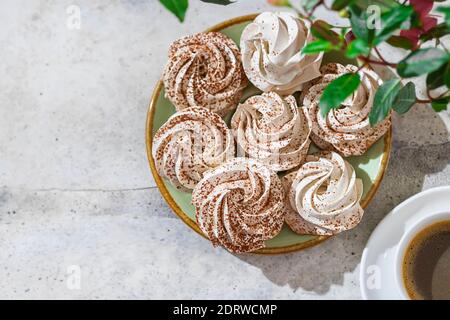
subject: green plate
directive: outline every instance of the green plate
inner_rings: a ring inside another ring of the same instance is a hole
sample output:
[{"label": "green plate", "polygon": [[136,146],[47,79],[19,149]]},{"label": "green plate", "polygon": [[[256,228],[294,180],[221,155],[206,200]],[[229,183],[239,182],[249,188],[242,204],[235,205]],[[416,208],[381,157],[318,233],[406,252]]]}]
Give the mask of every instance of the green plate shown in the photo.
[{"label": "green plate", "polygon": [[[148,112],[146,133],[147,153],[152,173],[156,183],[166,201],[178,216],[195,231],[203,235],[195,222],[195,210],[191,202],[191,193],[183,192],[176,189],[168,182],[160,177],[157,172],[151,155],[152,139],[155,133],[176,110],[169,100],[164,97],[164,90],[161,80],[155,88]],[[357,176],[362,179],[364,186],[364,192],[361,205],[365,208],[371,201],[381,181],[388,162],[391,145],[391,130],[386,135],[371,147],[364,156],[346,158],[355,168]],[[329,238],[325,236],[298,235],[285,225],[280,233],[274,238],[266,242],[266,248],[256,251],[256,253],[285,253],[300,250],[317,244]],[[219,31],[229,36],[238,44],[244,27],[254,19],[257,15],[251,15],[233,19],[212,27],[207,31]],[[323,64],[331,61],[356,64],[357,62],[346,59],[338,53],[334,53],[324,56]],[[250,86],[245,90],[243,99],[258,92],[256,88]]]}]

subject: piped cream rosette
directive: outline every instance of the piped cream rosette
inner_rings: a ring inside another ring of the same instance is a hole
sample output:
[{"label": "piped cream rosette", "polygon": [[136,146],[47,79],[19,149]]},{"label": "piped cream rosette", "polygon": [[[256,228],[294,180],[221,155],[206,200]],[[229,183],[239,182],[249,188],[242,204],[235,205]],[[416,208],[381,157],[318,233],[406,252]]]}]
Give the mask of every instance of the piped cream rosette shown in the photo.
[{"label": "piped cream rosette", "polygon": [[283,95],[288,95],[301,90],[304,84],[320,75],[320,67],[323,53],[306,55],[301,52],[304,46],[314,41],[310,28],[309,22],[301,19],[291,13],[285,12],[264,12],[256,17],[256,19],[245,28],[242,34],[240,44],[244,69],[248,78],[256,87],[265,92],[274,91]]},{"label": "piped cream rosette", "polygon": [[253,159],[243,158],[235,158],[206,173],[204,177],[194,189],[192,197],[192,202],[196,210],[196,219],[199,227],[215,246],[220,245],[232,252],[238,253],[254,251],[265,246],[265,241],[274,237],[279,233],[284,222],[284,193],[281,182],[276,173],[261,163]]},{"label": "piped cream rosette", "polygon": [[300,234],[323,235],[330,235],[354,228],[360,221],[364,212],[360,204],[363,191],[363,185],[361,180],[357,178],[353,167],[337,153],[324,151],[307,157],[306,162],[296,171],[290,173],[282,178],[286,196],[286,222],[293,231]]},{"label": "piped cream rosette", "polygon": [[295,98],[292,96],[283,97],[274,92],[263,93],[263,94],[251,97],[239,105],[232,119],[231,124],[232,131],[237,143],[238,151],[241,151],[251,158],[257,159],[270,167],[273,171],[281,171],[290,169],[295,167],[304,161],[309,148],[310,142],[309,138],[311,130],[311,122],[303,110],[298,108]]},{"label": "piped cream rosette", "polygon": [[301,97],[304,106],[309,114],[312,124],[311,140],[322,149],[332,151],[336,151],[346,157],[353,156],[362,155],[379,139],[387,132],[391,125],[390,116],[372,128],[369,122],[369,114],[373,106],[375,93],[382,82],[378,75],[370,69],[364,68],[359,71],[361,83],[357,90],[343,102],[339,108],[331,110],[327,116],[322,116],[319,105],[319,101],[325,87],[333,80],[346,73],[355,72],[358,68],[352,65],[343,66],[337,63],[330,63],[321,68],[322,76],[315,80],[305,87]]},{"label": "piped cream rosette", "polygon": [[236,107],[248,82],[243,69],[239,49],[232,39],[220,32],[205,32],[182,38],[172,43],[169,50],[169,58],[164,72],[163,79],[167,98],[173,103],[177,110],[195,106],[202,106],[223,116]]},{"label": "piped cream rosette", "polygon": [[156,133],[153,139],[152,153],[156,168],[159,174],[163,177],[167,178],[175,187],[184,191],[191,191],[202,178],[204,172],[213,168],[221,164],[227,160],[235,157],[235,146],[233,137],[231,132],[221,117],[217,114],[201,107],[192,107],[180,111],[171,116],[168,120]]}]

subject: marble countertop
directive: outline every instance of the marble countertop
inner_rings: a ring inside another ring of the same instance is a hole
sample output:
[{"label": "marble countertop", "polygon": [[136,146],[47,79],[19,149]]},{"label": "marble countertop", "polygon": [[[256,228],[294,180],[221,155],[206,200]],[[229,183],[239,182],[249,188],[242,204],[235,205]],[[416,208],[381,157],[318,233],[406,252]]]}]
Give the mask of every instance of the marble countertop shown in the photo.
[{"label": "marble countertop", "polygon": [[[389,166],[382,184],[359,226],[316,247],[300,252],[279,256],[233,255],[219,248],[215,249],[205,240],[193,232],[172,213],[160,195],[151,176],[146,157],[144,135],[146,113],[151,92],[161,73],[169,44],[178,37],[200,31],[211,25],[235,16],[271,9],[263,0],[241,1],[223,8],[193,0],[185,21],[182,25],[155,0],[78,0],[75,8],[70,0],[2,0],[0,6],[0,61],[0,260],[0,298],[53,298],[68,299],[132,298],[293,299],[359,299],[359,263],[364,246],[372,230],[392,208],[415,193],[435,186],[450,185],[450,115],[446,112],[437,115],[428,106],[418,105],[406,116],[394,118],[394,145]],[[394,60],[403,53],[387,48],[389,58]],[[80,25],[72,16],[78,9],[81,14]]]}]

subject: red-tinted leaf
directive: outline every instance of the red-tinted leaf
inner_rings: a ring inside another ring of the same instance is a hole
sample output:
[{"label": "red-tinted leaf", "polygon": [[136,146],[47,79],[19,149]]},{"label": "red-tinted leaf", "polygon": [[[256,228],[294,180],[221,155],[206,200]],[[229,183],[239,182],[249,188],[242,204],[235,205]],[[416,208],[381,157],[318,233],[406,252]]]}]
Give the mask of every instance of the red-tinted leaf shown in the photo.
[{"label": "red-tinted leaf", "polygon": [[312,35],[319,39],[325,40],[333,44],[333,45],[337,45],[340,43],[340,39],[339,34],[330,29],[333,27],[326,22],[321,20],[316,20],[313,24],[311,28]]}]

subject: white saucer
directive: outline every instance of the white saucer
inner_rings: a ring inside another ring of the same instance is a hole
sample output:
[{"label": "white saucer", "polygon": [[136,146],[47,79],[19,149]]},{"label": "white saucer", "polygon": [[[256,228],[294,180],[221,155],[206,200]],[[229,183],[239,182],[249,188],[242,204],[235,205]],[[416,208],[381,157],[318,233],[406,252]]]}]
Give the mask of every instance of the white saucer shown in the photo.
[{"label": "white saucer", "polygon": [[382,299],[402,299],[398,291],[395,280],[395,253],[399,242],[404,232],[410,229],[416,223],[427,215],[444,212],[450,212],[450,186],[426,190],[412,197],[400,204],[381,221],[372,234],[363,252],[360,267],[360,286],[363,299],[377,300]]}]

